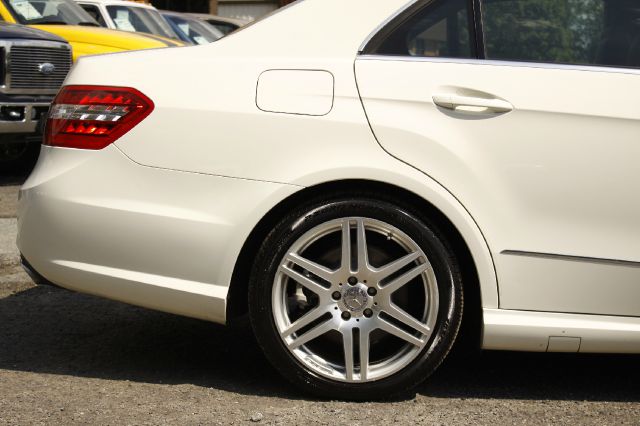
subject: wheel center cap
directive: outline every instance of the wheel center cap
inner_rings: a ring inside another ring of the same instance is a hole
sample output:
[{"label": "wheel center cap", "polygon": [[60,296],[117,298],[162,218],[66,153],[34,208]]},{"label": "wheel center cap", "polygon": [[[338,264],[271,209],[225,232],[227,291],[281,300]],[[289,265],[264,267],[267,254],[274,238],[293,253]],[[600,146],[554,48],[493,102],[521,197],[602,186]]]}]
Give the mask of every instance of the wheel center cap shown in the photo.
[{"label": "wheel center cap", "polygon": [[346,290],[343,295],[343,302],[347,309],[353,312],[360,312],[364,310],[367,306],[369,297],[366,290],[359,286],[354,286],[356,287],[351,287]]}]

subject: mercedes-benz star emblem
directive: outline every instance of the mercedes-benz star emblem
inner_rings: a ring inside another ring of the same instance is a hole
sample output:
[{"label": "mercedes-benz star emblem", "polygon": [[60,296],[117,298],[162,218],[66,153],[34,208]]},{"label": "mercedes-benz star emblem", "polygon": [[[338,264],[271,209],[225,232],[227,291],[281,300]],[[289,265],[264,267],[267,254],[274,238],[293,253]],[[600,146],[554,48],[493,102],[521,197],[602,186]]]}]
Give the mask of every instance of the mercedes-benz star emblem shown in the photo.
[{"label": "mercedes-benz star emblem", "polygon": [[41,74],[46,75],[50,75],[54,73],[56,68],[54,64],[46,62],[38,65],[38,69]]},{"label": "mercedes-benz star emblem", "polygon": [[344,294],[344,303],[349,310],[354,311],[359,311],[365,308],[368,298],[366,291],[359,287],[352,287],[347,290]]}]

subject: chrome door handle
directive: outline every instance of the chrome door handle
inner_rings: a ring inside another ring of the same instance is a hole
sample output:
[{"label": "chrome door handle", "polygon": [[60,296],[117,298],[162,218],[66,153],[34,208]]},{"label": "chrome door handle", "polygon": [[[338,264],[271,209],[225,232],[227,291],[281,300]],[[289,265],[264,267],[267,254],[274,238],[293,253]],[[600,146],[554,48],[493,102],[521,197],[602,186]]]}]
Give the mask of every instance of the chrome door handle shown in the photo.
[{"label": "chrome door handle", "polygon": [[513,106],[508,102],[500,99],[492,98],[483,98],[450,94],[436,94],[432,96],[434,104],[446,109],[455,110],[466,107],[475,108],[485,108],[487,111],[473,111],[476,112],[482,112],[503,113],[508,112],[513,110]]}]

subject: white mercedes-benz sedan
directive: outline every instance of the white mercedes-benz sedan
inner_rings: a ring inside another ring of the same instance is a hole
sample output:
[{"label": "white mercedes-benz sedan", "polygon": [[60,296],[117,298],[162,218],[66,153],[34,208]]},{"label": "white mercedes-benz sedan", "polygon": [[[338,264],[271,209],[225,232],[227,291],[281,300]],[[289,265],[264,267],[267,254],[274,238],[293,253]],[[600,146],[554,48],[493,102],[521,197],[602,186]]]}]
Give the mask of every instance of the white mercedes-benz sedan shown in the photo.
[{"label": "white mercedes-benz sedan", "polygon": [[39,163],[20,191],[18,246],[33,277],[69,289],[222,324],[248,316],[260,346],[282,375],[309,392],[331,398],[373,399],[404,392],[428,377],[443,360],[456,340],[477,341],[483,349],[531,351],[640,353],[640,35],[640,5],[631,0],[303,0],[208,46],[86,57],[77,63],[51,108]]}]

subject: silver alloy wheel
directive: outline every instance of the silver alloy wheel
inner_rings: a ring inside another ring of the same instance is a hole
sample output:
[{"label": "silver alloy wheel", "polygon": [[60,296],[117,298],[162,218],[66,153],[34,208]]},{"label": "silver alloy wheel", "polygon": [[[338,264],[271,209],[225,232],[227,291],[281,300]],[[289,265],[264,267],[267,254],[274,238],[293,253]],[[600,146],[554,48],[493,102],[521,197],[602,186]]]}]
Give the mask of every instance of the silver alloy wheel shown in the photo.
[{"label": "silver alloy wheel", "polygon": [[[438,316],[438,288],[434,271],[422,249],[406,234],[388,223],[364,217],[348,217],[323,223],[307,232],[292,245],[280,263],[274,282],[272,293],[273,316],[279,333],[287,349],[304,365],[316,373],[334,380],[353,383],[378,380],[397,373],[415,359],[429,341]],[[304,252],[319,240],[336,233],[340,247],[333,247],[340,253],[339,268],[331,269],[306,257]],[[370,248],[367,242],[367,233],[371,238],[372,232],[382,235],[386,241],[396,245],[405,254],[379,267],[373,266],[369,261]],[[424,302],[419,315],[412,315],[397,304],[391,295],[408,286],[412,282],[412,289],[420,288]],[[372,338],[374,333],[392,335],[400,345],[393,346],[393,351],[378,359],[371,358],[371,352],[386,341]],[[342,340],[343,354],[338,360],[327,355],[337,342],[326,337],[331,334]],[[308,309],[297,319],[293,307],[302,305]],[[316,343],[324,337],[324,345]]]}]

